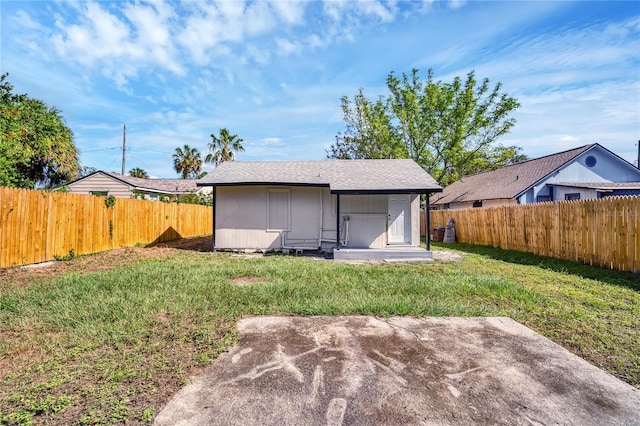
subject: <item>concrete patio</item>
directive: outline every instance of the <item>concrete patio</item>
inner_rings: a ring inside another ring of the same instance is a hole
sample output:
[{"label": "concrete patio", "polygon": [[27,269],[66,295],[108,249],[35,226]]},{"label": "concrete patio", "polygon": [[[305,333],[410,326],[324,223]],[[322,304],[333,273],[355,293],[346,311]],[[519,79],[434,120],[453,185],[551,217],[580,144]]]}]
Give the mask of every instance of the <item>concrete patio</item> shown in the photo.
[{"label": "concrete patio", "polygon": [[241,335],[238,345],[185,387],[160,411],[155,420],[156,425],[463,425],[481,424],[504,425],[636,425],[640,424],[640,391],[601,370],[526,327],[508,318],[424,318],[394,317],[386,320],[372,317],[350,316],[346,317],[257,317],[244,319],[238,324]]}]

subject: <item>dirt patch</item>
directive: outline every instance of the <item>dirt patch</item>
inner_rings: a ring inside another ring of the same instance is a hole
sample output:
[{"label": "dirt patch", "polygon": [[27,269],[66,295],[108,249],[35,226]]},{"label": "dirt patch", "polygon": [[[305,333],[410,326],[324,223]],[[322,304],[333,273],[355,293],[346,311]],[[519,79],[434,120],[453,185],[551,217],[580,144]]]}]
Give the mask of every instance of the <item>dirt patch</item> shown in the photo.
[{"label": "dirt patch", "polygon": [[128,247],[84,256],[80,256],[67,261],[53,261],[4,269],[0,269],[0,283],[10,287],[15,288],[37,283],[73,272],[88,272],[112,270],[136,263],[143,260],[167,258],[173,256],[180,251],[207,252],[212,252],[211,236],[196,238],[184,239],[141,247]]},{"label": "dirt patch", "polygon": [[213,252],[212,236],[206,236],[204,237],[191,238],[159,243],[152,245],[146,248],[169,248],[173,249],[193,251],[202,252]]},{"label": "dirt patch", "polygon": [[463,259],[462,255],[450,251],[438,250],[434,250],[433,252],[432,250],[433,258],[434,260],[447,261],[451,261],[458,262],[463,260]]},{"label": "dirt patch", "polygon": [[256,284],[260,282],[261,278],[260,277],[252,276],[245,276],[243,277],[238,277],[231,280],[231,283],[238,286],[246,286]]}]

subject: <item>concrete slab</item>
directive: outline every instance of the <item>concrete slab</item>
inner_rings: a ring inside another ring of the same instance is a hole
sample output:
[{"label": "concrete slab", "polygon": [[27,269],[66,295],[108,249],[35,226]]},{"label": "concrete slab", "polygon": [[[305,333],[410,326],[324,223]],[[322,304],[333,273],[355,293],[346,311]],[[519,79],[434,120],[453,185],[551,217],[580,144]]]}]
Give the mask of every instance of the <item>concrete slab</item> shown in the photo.
[{"label": "concrete slab", "polygon": [[355,315],[351,317],[259,317],[244,319],[239,324],[241,340],[232,351],[221,356],[212,367],[179,392],[158,415],[154,423],[158,425],[404,425],[480,424],[529,425],[568,424],[583,425],[640,425],[640,391],[597,368],[529,329],[508,318],[422,318],[396,317],[385,320]]},{"label": "concrete slab", "polygon": [[433,260],[432,252],[419,247],[397,246],[392,247],[372,249],[342,248],[339,250],[333,250],[333,254],[334,260],[339,261],[395,261],[428,262]]}]

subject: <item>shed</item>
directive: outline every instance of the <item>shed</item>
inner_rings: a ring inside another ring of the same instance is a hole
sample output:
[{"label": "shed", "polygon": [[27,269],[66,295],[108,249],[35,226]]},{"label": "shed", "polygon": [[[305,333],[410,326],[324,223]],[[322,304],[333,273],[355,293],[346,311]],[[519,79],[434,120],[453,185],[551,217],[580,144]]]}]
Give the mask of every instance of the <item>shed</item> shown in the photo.
[{"label": "shed", "polygon": [[[435,180],[411,159],[385,159],[381,160],[329,160],[307,161],[224,162],[208,175],[198,181],[197,186],[213,186],[214,202],[213,216],[214,226],[214,250],[254,250],[261,251],[344,250],[343,257],[360,250],[393,249],[397,255],[403,251],[415,254],[420,245],[420,196],[443,190]],[[420,250],[423,257],[426,250]]]}]

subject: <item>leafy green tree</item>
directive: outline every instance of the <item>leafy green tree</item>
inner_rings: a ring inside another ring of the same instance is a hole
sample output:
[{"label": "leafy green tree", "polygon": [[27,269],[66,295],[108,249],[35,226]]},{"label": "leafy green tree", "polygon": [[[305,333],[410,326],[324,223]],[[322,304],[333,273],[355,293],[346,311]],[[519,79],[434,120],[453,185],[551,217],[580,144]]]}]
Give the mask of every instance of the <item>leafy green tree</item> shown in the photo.
[{"label": "leafy green tree", "polygon": [[500,145],[484,151],[481,154],[465,165],[464,172],[460,177],[467,175],[495,169],[527,160],[527,156],[523,154],[521,148],[514,146],[507,147]]},{"label": "leafy green tree", "polygon": [[129,172],[130,177],[135,177],[144,179],[148,179],[149,177],[148,173],[144,170],[140,168],[136,167],[137,168],[132,168]]},{"label": "leafy green tree", "polygon": [[192,148],[185,144],[183,148],[178,147],[173,155],[174,163],[174,169],[181,175],[183,179],[194,179],[201,173],[202,161],[201,154],[196,148]]},{"label": "leafy green tree", "polygon": [[216,166],[225,161],[231,161],[235,160],[235,156],[234,152],[244,151],[244,147],[242,145],[243,139],[241,139],[236,135],[231,135],[227,128],[220,129],[218,138],[215,134],[211,134],[212,141],[208,145],[209,152],[205,159],[205,163],[214,163]]},{"label": "leafy green tree", "polygon": [[341,107],[346,127],[344,133],[339,133],[336,137],[336,144],[332,146],[328,154],[329,158],[350,159],[372,159],[406,157],[406,151],[395,128],[392,124],[388,103],[381,97],[375,102],[371,102],[365,96],[361,88],[352,101],[346,96],[341,97]]},{"label": "leafy green tree", "polygon": [[[520,106],[517,100],[502,92],[500,82],[490,89],[488,78],[478,82],[472,70],[464,81],[459,77],[454,78],[452,84],[434,80],[433,70],[428,70],[426,82],[419,78],[417,68],[408,75],[403,73],[401,79],[391,72],[386,81],[390,94],[385,103],[381,98],[375,104],[367,100],[361,90],[353,102],[362,108],[345,109],[343,103],[348,139],[339,134],[335,143],[327,153],[329,158],[412,158],[436,179],[441,185],[447,185],[467,174],[500,167],[518,158],[520,148],[496,146],[496,140],[509,132],[516,122],[509,114]],[[371,105],[378,107],[375,114],[367,112]]]},{"label": "leafy green tree", "polygon": [[59,111],[53,107],[49,107],[42,101],[30,98],[25,94],[13,94],[13,87],[7,80],[7,73],[0,76],[0,185],[25,188],[44,187],[53,187],[76,177],[79,170],[78,153],[73,141],[73,133],[66,125]]}]

